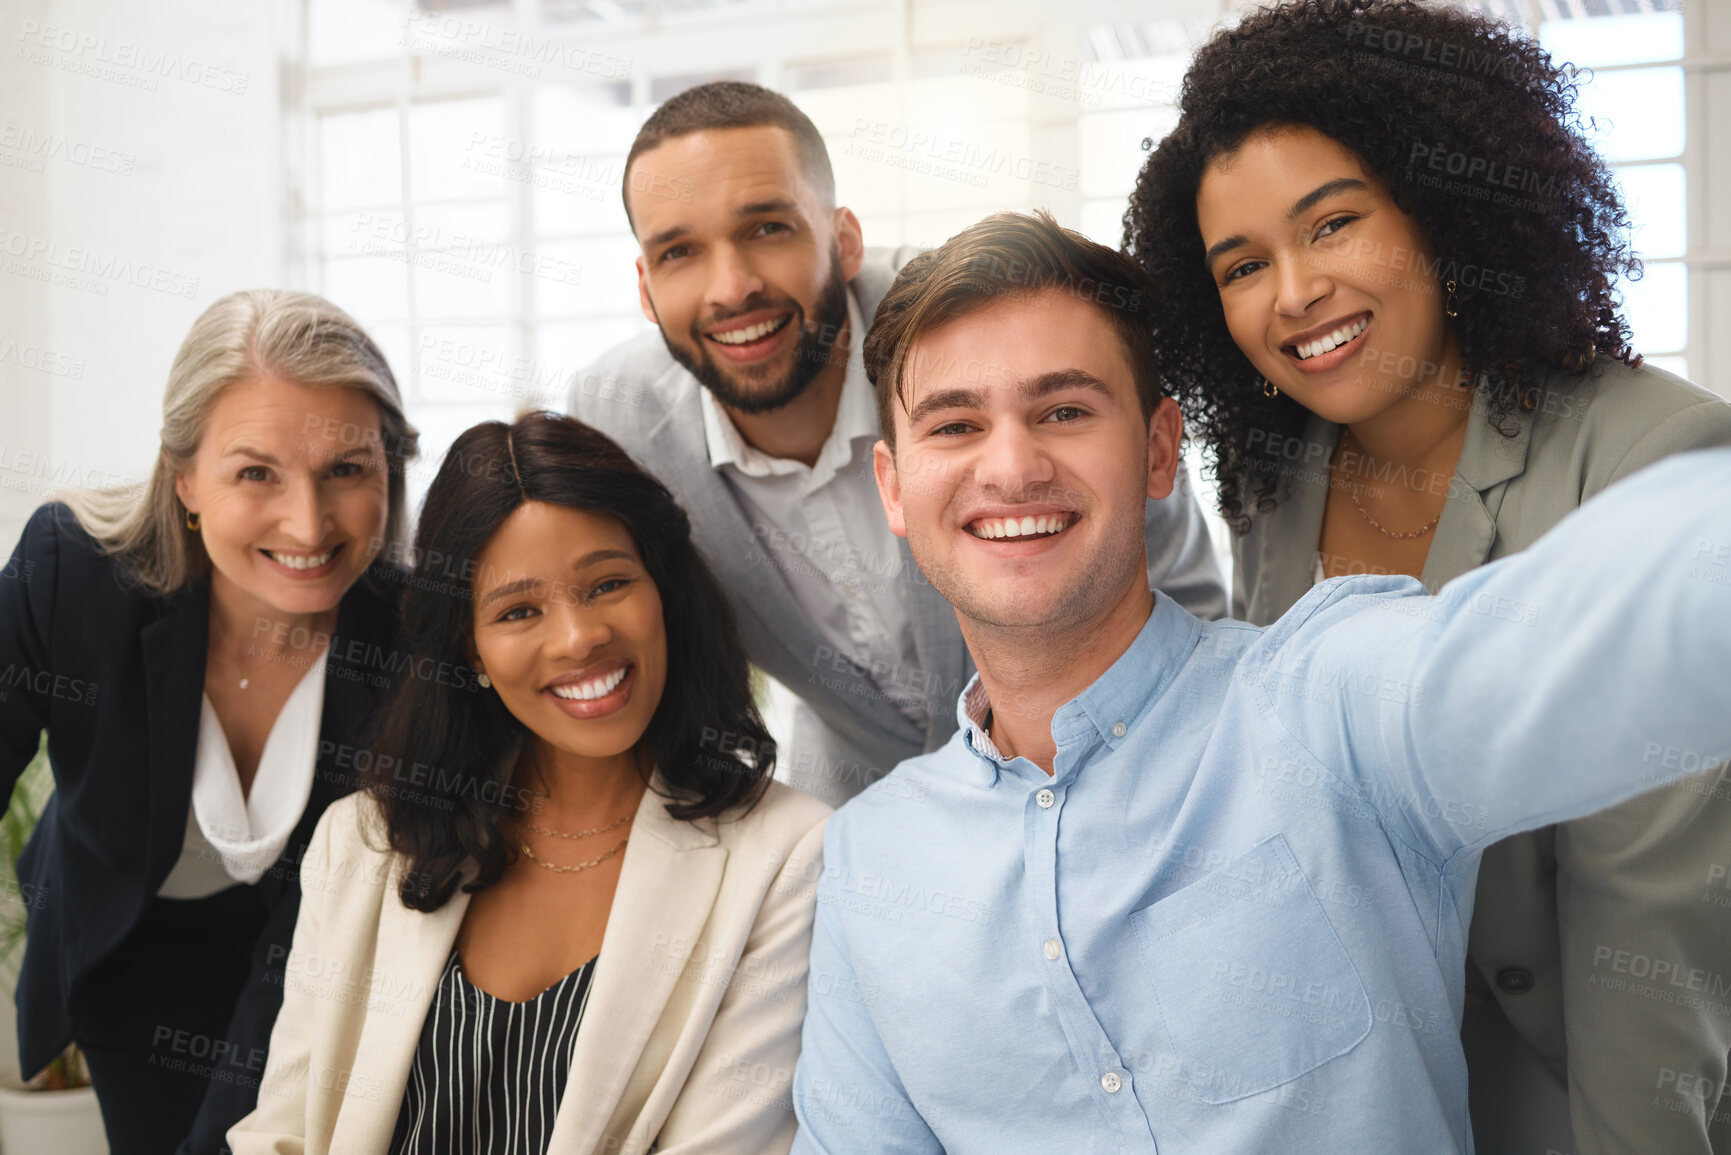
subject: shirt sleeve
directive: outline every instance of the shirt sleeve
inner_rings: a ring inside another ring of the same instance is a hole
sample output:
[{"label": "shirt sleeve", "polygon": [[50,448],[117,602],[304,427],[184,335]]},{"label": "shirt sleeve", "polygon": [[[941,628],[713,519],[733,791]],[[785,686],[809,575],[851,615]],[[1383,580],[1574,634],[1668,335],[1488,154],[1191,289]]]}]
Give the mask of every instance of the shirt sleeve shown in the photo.
[{"label": "shirt sleeve", "polygon": [[1276,626],[1239,671],[1257,687],[1300,750],[1366,798],[1394,834],[1440,864],[1462,849],[1478,849],[1511,833],[1578,817],[1693,773],[1723,774],[1731,748],[1731,564],[1731,450],[1677,456],[1610,489],[1566,518],[1529,550],[1469,572],[1427,598],[1410,579],[1342,579],[1321,584]]},{"label": "shirt sleeve", "polygon": [[[870,1012],[878,994],[874,985],[862,984],[853,968],[841,929],[833,883],[827,870],[819,885],[811,955],[802,1049],[793,1084],[793,1100],[799,1128],[793,1147],[794,1155],[942,1155],[942,1146],[910,1100],[879,1037]],[[834,852],[833,835],[825,859]]]},{"label": "shirt sleeve", "polygon": [[1206,522],[1192,486],[1188,469],[1181,462],[1173,492],[1165,499],[1147,501],[1145,513],[1145,541],[1150,587],[1167,595],[1192,614],[1206,621],[1225,617],[1228,609],[1227,595]]}]

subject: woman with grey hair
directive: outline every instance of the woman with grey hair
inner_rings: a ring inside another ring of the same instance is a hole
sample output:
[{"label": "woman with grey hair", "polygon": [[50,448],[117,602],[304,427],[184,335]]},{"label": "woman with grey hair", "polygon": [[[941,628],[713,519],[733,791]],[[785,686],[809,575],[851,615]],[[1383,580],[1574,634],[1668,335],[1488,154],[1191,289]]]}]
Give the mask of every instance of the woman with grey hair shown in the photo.
[{"label": "woman with grey hair", "polygon": [[350,788],[365,725],[398,671],[395,610],[402,571],[381,563],[403,531],[405,475],[416,442],[391,371],[375,343],[342,310],[310,294],[255,289],[217,300],[194,324],[169,370],[159,456],[149,480],[123,489],[69,493],[34,512],[0,581],[0,787],[9,792],[45,735],[57,791],[17,865],[23,893],[33,895],[18,991],[19,1048],[25,1074],[39,1071],[74,1042],[84,1051],[113,1152],[217,1151],[227,1128],[251,1109],[285,983],[320,982],[333,998],[368,996],[355,977],[284,973],[300,899],[299,860],[322,811]]}]

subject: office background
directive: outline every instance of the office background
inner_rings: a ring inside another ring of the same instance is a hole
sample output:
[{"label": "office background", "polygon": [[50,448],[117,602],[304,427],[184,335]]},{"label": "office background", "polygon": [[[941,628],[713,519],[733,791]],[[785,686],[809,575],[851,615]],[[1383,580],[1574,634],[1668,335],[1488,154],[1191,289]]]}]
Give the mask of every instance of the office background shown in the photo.
[{"label": "office background", "polygon": [[[631,239],[619,198],[624,152],[655,104],[705,78],[747,78],[789,92],[829,139],[840,199],[859,214],[868,244],[936,244],[992,209],[1048,207],[1062,222],[1112,244],[1147,139],[1164,135],[1189,50],[1244,5],[1223,0],[434,0],[422,8],[384,0],[185,0],[143,6],[114,0],[2,0],[0,27],[0,530],[10,542],[30,510],[57,487],[138,479],[151,465],[166,369],[191,320],[215,298],[242,287],[280,284],[320,292],[352,312],[383,344],[425,438],[411,493],[423,492],[444,449],[463,427],[531,405],[560,406],[569,375],[611,344],[640,331]],[[1556,56],[1591,68],[1581,106],[1631,198],[1646,275],[1625,289],[1637,347],[1655,361],[1731,396],[1731,2],[1700,0],[1476,0],[1478,6],[1536,31]]]},{"label": "office background", "polygon": [[[612,343],[641,331],[630,238],[619,196],[625,151],[654,105],[693,82],[744,77],[789,92],[828,137],[841,201],[858,212],[868,244],[936,244],[991,210],[1044,208],[1097,239],[1115,244],[1145,138],[1163,136],[1189,50],[1242,6],[1228,0],[433,0],[419,8],[386,0],[0,0],[0,533],[9,548],[30,510],[59,488],[137,480],[152,467],[167,367],[192,320],[214,299],[245,286],[291,286],[323,293],[350,311],[378,337],[396,370],[425,449],[410,490],[417,498],[459,430],[533,404],[561,408],[569,376]],[[1654,360],[1731,397],[1731,1],[1723,0],[1477,0],[1480,6],[1536,31],[1557,56],[1591,68],[1582,106],[1630,196],[1647,275],[1625,289],[1637,347]]]}]

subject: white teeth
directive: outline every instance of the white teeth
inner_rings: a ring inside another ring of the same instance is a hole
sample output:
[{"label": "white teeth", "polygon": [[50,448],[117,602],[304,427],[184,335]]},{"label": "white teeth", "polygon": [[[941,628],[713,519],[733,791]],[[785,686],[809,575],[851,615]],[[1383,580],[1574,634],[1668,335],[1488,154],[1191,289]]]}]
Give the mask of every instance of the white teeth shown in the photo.
[{"label": "white teeth", "polygon": [[552,693],[556,696],[569,700],[592,700],[603,697],[617,688],[628,672],[629,667],[620,667],[611,674],[589,681],[552,687]]},{"label": "white teeth", "polygon": [[792,316],[788,315],[775,320],[762,322],[746,328],[710,334],[713,339],[723,344],[734,345],[742,344],[757,340],[780,329]]},{"label": "white teeth", "polygon": [[315,555],[295,555],[279,553],[266,550],[267,555],[279,563],[290,568],[304,570],[318,567],[328,562],[334,555],[334,550]]},{"label": "white teeth", "polygon": [[977,537],[987,539],[1017,538],[1058,533],[1068,526],[1070,518],[1068,514],[1053,514],[1016,518],[993,518],[981,519],[973,524],[970,531]]},{"label": "white teeth", "polygon": [[1339,347],[1359,335],[1368,326],[1368,318],[1362,318],[1357,321],[1341,327],[1333,332],[1313,341],[1297,344],[1295,350],[1299,360],[1306,360]]}]

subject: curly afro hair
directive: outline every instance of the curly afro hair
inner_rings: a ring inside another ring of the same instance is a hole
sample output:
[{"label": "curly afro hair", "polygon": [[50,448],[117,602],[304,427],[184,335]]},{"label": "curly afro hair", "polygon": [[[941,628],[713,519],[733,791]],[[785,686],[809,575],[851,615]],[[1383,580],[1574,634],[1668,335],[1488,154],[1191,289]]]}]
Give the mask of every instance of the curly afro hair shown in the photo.
[{"label": "curly afro hair", "polygon": [[[1177,127],[1148,156],[1124,217],[1124,249],[1148,271],[1160,294],[1156,341],[1167,390],[1183,407],[1191,433],[1210,449],[1223,517],[1239,532],[1247,531],[1251,514],[1276,508],[1278,475],[1255,471],[1245,445],[1252,429],[1288,435],[1301,433],[1308,413],[1289,397],[1264,398],[1260,376],[1232,340],[1203,251],[1195,203],[1206,166],[1270,126],[1311,126],[1353,152],[1425,232],[1441,268],[1499,269],[1498,293],[1479,291],[1464,277],[1452,324],[1467,364],[1478,374],[1492,424],[1510,433],[1509,414],[1536,405],[1536,382],[1550,368],[1580,374],[1600,354],[1637,364],[1614,285],[1619,276],[1639,277],[1625,209],[1608,167],[1585,140],[1575,114],[1576,73],[1522,33],[1479,14],[1407,0],[1297,0],[1252,12],[1238,26],[1218,33],[1198,51],[1182,83]],[[1512,194],[1484,179],[1491,168],[1519,185]]]}]

